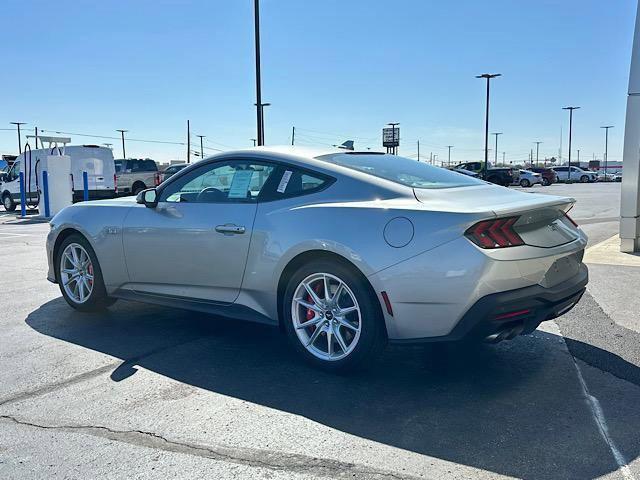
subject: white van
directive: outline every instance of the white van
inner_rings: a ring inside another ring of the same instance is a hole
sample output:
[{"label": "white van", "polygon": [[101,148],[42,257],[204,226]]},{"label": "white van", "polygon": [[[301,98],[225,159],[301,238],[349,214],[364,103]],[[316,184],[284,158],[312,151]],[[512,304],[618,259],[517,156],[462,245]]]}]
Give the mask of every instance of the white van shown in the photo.
[{"label": "white van", "polygon": [[[70,156],[73,187],[73,202],[82,201],[84,197],[83,172],[87,171],[89,200],[115,197],[116,191],[115,165],[111,149],[95,145],[83,145],[81,146],[68,146],[64,148],[64,154]],[[39,161],[41,157],[53,154],[51,149],[39,149],[25,152],[18,156],[12,166],[0,181],[0,197],[4,206],[7,211],[13,211],[20,202],[20,190],[19,173],[24,171],[25,195],[29,204],[36,204],[43,187],[38,183],[41,176]]]}]

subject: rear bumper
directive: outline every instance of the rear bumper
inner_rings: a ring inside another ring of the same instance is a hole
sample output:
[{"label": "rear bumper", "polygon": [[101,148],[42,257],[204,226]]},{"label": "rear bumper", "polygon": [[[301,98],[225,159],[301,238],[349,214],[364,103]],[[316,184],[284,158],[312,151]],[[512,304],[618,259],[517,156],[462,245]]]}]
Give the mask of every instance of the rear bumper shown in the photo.
[{"label": "rear bumper", "polygon": [[532,333],[543,321],[553,319],[571,310],[578,302],[586,289],[588,281],[588,268],[582,263],[577,274],[571,278],[551,288],[546,288],[536,285],[488,295],[478,300],[465,314],[449,334],[441,336],[413,339],[390,340],[390,343],[403,344],[423,343],[445,341],[455,341],[465,339],[484,339],[492,337],[498,340],[520,334]]}]

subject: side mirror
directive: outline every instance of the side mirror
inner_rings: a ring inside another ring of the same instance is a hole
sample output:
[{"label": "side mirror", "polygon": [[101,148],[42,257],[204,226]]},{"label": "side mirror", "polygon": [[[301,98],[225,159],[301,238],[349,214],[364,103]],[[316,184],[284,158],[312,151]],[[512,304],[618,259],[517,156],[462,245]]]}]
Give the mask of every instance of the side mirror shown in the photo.
[{"label": "side mirror", "polygon": [[151,188],[141,191],[136,197],[136,202],[139,204],[144,204],[148,208],[155,208],[158,203],[158,199],[157,192],[155,188]]}]

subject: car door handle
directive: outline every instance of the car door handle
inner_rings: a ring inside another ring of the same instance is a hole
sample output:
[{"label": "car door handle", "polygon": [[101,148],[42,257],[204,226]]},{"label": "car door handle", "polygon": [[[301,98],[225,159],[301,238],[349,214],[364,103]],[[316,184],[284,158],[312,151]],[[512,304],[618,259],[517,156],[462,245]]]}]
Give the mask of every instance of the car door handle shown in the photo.
[{"label": "car door handle", "polygon": [[241,234],[245,233],[245,226],[238,226],[234,224],[226,224],[224,225],[219,225],[215,227],[216,232],[226,234],[224,235]]}]

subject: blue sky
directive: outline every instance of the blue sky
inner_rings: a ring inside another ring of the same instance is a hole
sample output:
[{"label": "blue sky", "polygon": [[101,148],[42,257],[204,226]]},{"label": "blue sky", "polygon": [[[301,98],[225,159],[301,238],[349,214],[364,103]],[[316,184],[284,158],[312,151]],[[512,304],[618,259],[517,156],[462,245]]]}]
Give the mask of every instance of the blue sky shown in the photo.
[{"label": "blue sky", "polygon": [[[416,156],[416,140],[420,140],[422,157],[432,152],[446,158],[446,145],[451,144],[454,162],[482,157],[485,85],[473,76],[486,71],[503,73],[492,85],[491,131],[501,131],[499,152],[505,151],[507,161],[525,161],[534,141],[541,141],[540,157],[559,154],[560,130],[564,126],[564,154],[566,158],[568,114],[560,108],[571,103],[583,107],[574,114],[574,150],[581,149],[581,159],[602,156],[605,136],[599,125],[616,125],[610,134],[610,160],[621,159],[626,94],[636,3],[631,0],[484,1],[372,0],[261,0],[263,101],[273,103],[266,111],[266,144],[290,143],[291,127],[296,125],[298,144],[321,146],[354,138],[357,147],[380,147],[381,128],[389,121],[401,122],[401,154]],[[2,7],[3,29],[1,44],[0,129],[10,128],[9,121],[23,121],[41,129],[112,136],[117,128],[129,129],[128,137],[184,142],[187,118],[191,120],[192,133],[206,135],[208,150],[248,146],[256,135],[252,0],[214,1],[56,1],[53,10],[49,1],[5,0]],[[186,146],[127,142],[127,154],[164,160],[185,158]],[[0,130],[0,153],[16,153],[15,131]],[[114,143],[120,157],[119,141],[70,135],[75,143]]]}]

